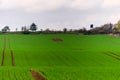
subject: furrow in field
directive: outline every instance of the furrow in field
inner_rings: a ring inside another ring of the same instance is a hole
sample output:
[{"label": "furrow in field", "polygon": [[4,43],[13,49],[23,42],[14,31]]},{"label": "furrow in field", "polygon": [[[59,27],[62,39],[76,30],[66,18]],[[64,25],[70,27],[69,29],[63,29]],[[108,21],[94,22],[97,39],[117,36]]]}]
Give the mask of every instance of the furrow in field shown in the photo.
[{"label": "furrow in field", "polygon": [[12,49],[11,48],[10,39],[8,39],[8,46],[10,50],[11,58],[12,62],[12,66],[15,66],[14,58],[14,54]]},{"label": "furrow in field", "polygon": [[25,80],[22,74],[24,73],[21,74],[20,72],[21,79],[24,80]]},{"label": "furrow in field", "polygon": [[114,58],[120,61],[120,55],[116,54],[112,52],[106,52],[108,53],[103,53]]},{"label": "furrow in field", "polygon": [[15,66],[14,59],[13,51],[11,49],[11,54],[12,62],[12,66]]},{"label": "furrow in field", "polygon": [[6,42],[6,38],[4,36],[4,46],[2,54],[2,61],[1,66],[4,66],[4,62],[5,54]]},{"label": "furrow in field", "polygon": [[48,80],[45,78],[37,72],[33,70],[30,70],[30,71],[32,75],[35,80]]},{"label": "furrow in field", "polygon": [[10,71],[8,69],[8,76],[9,80],[11,79],[10,75]]},{"label": "furrow in field", "polygon": [[120,55],[116,54],[112,52],[108,52],[116,56],[120,57]]},{"label": "furrow in field", "polygon": [[2,55],[2,61],[1,66],[4,66],[4,60],[5,54],[5,50],[3,50]]},{"label": "furrow in field", "polygon": [[18,80],[16,76],[16,75],[15,71],[14,74],[15,80]]},{"label": "furrow in field", "polygon": [[2,70],[2,80],[4,80],[4,74]]}]

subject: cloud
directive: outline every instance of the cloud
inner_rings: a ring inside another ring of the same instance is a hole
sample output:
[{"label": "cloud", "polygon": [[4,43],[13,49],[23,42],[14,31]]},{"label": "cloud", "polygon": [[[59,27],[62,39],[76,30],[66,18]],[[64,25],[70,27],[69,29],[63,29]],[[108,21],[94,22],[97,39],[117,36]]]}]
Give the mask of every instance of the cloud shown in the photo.
[{"label": "cloud", "polygon": [[80,18],[80,23],[83,24],[88,30],[90,27],[89,28],[90,24],[94,24],[95,27],[99,27],[104,24],[109,23],[116,24],[120,18],[120,14],[117,12],[113,12],[108,14],[104,14],[107,12],[103,11],[103,13],[99,13],[87,14],[85,19],[84,17],[84,20],[81,20]]},{"label": "cloud", "polygon": [[63,7],[66,8],[78,9],[82,10],[91,9],[96,7],[103,1],[99,0],[91,0],[93,1],[89,0],[0,0],[0,10],[16,9],[22,9],[28,11],[32,11],[30,12],[35,11],[39,11],[37,12],[42,11],[44,11],[55,10]]},{"label": "cloud", "polygon": [[58,1],[53,0],[47,1],[49,0],[38,0],[37,2],[31,5],[25,6],[26,8],[27,6],[26,10],[31,11],[44,11],[55,10],[61,8],[63,6],[64,6],[65,1],[63,0],[56,0]]},{"label": "cloud", "polygon": [[56,10],[60,8],[71,8],[69,9],[73,8],[71,9],[85,10],[94,9],[99,7],[104,8],[106,8],[118,6],[120,5],[120,1],[118,0],[0,0],[0,10],[4,10],[15,9],[21,9],[26,11],[35,12],[40,12],[45,11]]},{"label": "cloud", "polygon": [[100,4],[101,4],[102,1],[100,0],[73,0],[69,2],[71,3],[67,6],[74,9],[78,9],[82,10],[91,9],[96,7]]},{"label": "cloud", "polygon": [[117,7],[120,6],[120,0],[103,0],[102,7],[105,8]]},{"label": "cloud", "polygon": [[[0,25],[11,25],[15,26],[28,25],[32,23],[33,22],[37,22],[35,23],[41,27],[39,28],[44,28],[48,27],[52,28],[56,27],[56,29],[65,28],[63,27],[72,28],[77,28],[81,27],[86,26],[89,28],[89,25],[92,23],[99,26],[100,25],[106,23],[112,22],[116,22],[120,17],[119,13],[119,7],[116,7],[120,5],[120,1],[118,0],[0,0],[0,13],[1,11],[0,20]],[[44,24],[43,25],[43,26],[40,25]]]},{"label": "cloud", "polygon": [[63,6],[65,2],[65,0],[56,0],[58,1],[52,0],[1,0],[0,3],[0,8],[1,10],[16,9],[23,9],[29,11],[41,11],[52,10],[57,9]]}]

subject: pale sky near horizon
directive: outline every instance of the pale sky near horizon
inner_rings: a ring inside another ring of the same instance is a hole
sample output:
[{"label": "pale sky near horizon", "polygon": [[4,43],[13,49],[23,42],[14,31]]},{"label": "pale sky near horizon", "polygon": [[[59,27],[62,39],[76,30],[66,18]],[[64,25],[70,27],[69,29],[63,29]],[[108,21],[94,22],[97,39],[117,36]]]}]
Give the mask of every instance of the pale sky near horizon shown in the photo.
[{"label": "pale sky near horizon", "polygon": [[7,25],[10,26],[11,30],[15,30],[15,28],[21,29],[21,26],[28,26],[33,22],[37,24],[39,30],[48,28],[51,29],[57,29],[57,30],[65,28],[65,27],[69,29],[78,29],[84,27],[89,28],[89,24],[93,24],[98,27],[106,23],[110,23],[110,22],[114,24],[120,19],[120,0],[0,0],[0,30],[5,26]]}]

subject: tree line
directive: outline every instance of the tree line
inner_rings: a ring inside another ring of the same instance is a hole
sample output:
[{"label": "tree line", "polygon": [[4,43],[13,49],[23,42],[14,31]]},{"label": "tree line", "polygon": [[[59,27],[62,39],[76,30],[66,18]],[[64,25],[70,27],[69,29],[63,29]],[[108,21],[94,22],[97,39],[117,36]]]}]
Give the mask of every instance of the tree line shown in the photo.
[{"label": "tree line", "polygon": [[74,29],[76,30],[72,29],[63,28],[63,30],[51,30],[48,28],[44,30],[43,29],[39,30],[37,30],[38,28],[36,24],[34,23],[32,23],[29,27],[25,26],[23,26],[21,27],[21,31],[16,31],[18,30],[17,27],[15,32],[11,32],[10,29],[10,27],[9,26],[5,26],[1,31],[1,33],[21,33],[26,34],[35,33],[39,33],[50,34],[63,33],[68,33],[75,34],[76,32],[76,34],[80,33],[84,33],[86,30],[86,28],[80,29]]},{"label": "tree line", "polygon": [[[50,33],[51,34],[62,33],[77,34],[82,34],[80,33],[85,34],[108,34],[113,33],[111,34],[116,34],[120,33],[120,19],[116,24],[108,23],[105,24],[99,27],[94,26],[94,24],[90,24],[90,29],[88,30],[84,27],[80,29],[69,29],[65,28],[62,30],[57,30],[59,31],[53,30],[51,30],[48,28],[44,30],[43,29],[39,30],[38,29],[37,25],[34,23],[32,23],[29,27],[23,26],[21,27],[21,31],[17,31],[19,29],[16,28],[16,34],[17,32],[20,33],[20,32],[24,34],[36,33],[40,33],[49,34]],[[1,31],[1,33],[7,33],[5,32],[9,33],[10,31],[10,27],[9,26],[5,26]]]}]

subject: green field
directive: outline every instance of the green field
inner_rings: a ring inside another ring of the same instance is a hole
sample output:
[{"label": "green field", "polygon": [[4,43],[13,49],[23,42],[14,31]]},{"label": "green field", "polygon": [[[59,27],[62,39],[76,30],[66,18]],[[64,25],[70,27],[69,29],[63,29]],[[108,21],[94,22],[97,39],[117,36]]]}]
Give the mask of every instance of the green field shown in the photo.
[{"label": "green field", "polygon": [[[0,66],[0,80],[35,80],[30,72],[30,70],[34,70],[38,72],[44,77],[48,80],[120,80],[120,38],[118,37],[109,36],[105,35],[85,35],[65,34],[41,34],[37,35],[29,34],[31,35],[13,34],[3,34],[5,35],[0,35]],[[64,40],[59,42],[51,40],[54,38],[58,38]],[[12,50],[14,57],[14,61],[13,61],[12,61],[11,50]],[[3,49],[4,51],[4,61],[3,58]],[[4,65],[1,65],[3,60]],[[13,66],[12,62],[14,63],[14,65]],[[4,49],[5,46],[5,51]]]}]

